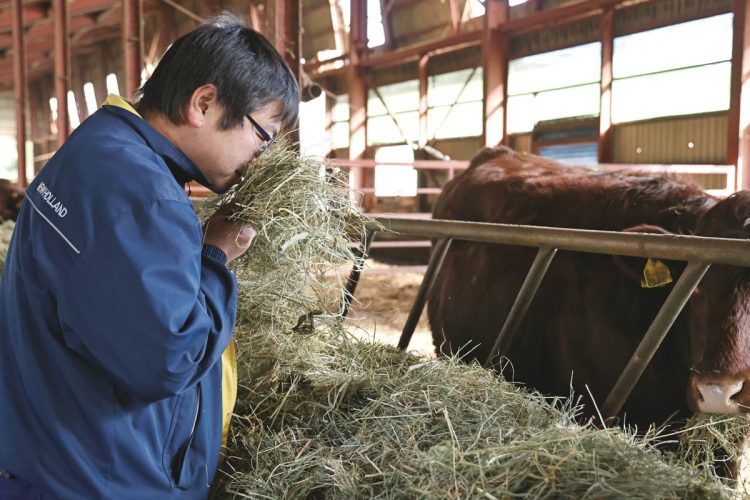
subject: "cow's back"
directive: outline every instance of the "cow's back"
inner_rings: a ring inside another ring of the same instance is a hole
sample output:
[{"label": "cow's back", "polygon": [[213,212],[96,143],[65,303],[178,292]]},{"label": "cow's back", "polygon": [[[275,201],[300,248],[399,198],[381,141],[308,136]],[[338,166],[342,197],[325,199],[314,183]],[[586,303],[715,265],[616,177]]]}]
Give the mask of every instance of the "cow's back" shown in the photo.
[{"label": "cow's back", "polygon": [[[549,394],[568,395],[572,376],[576,394],[586,395],[586,384],[600,406],[669,292],[669,288],[644,289],[623,267],[640,265],[636,259],[615,259],[611,256],[560,251],[554,259],[527,314],[517,338],[508,355],[512,364],[504,374]],[[582,167],[566,167],[539,157],[517,154],[505,148],[483,151],[465,172],[446,185],[433,211],[433,218],[618,231],[647,223],[674,232],[689,232],[699,214],[715,202],[696,188],[668,179],[618,172],[601,174]],[[455,241],[446,258],[428,309],[435,344],[438,351],[484,361],[512,305],[538,249]],[[673,410],[686,411],[684,388],[689,366],[687,335],[669,335],[625,407],[631,422],[642,424],[666,419]],[[686,327],[681,317],[672,330],[681,331]],[[586,412],[593,415],[593,406],[589,405]]]}]

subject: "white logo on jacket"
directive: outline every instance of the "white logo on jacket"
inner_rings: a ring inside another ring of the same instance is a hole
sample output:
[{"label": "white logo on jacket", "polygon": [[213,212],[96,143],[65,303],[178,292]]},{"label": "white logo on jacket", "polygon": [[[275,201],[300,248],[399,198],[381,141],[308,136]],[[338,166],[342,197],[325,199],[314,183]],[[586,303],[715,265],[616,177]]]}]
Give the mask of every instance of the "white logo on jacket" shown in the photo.
[{"label": "white logo on jacket", "polygon": [[68,211],[63,204],[59,201],[57,201],[56,197],[42,181],[36,190],[46,202],[55,212],[61,218],[65,217]]}]

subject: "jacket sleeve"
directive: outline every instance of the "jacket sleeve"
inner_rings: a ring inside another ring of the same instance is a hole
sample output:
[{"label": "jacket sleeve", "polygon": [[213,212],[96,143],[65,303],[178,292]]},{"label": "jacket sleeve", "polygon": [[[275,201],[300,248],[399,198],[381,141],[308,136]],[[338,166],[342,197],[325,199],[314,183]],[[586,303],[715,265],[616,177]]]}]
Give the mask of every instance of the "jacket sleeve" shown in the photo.
[{"label": "jacket sleeve", "polygon": [[66,344],[110,374],[116,384],[139,399],[158,400],[180,392],[197,382],[219,359],[230,340],[235,322],[237,295],[235,278],[225,265],[226,257],[220,249],[208,245],[203,248],[200,222],[189,204],[170,200],[159,200],[151,205],[121,216],[105,231],[100,232],[78,257],[67,279],[66,289],[58,292],[58,310]]}]

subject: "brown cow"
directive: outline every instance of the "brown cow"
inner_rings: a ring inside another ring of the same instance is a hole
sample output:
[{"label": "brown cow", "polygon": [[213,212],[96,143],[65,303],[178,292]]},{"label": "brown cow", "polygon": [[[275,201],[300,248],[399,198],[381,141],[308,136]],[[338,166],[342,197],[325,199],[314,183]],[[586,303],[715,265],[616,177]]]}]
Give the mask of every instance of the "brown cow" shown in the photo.
[{"label": "brown cow", "polygon": [[[692,186],[671,179],[623,172],[601,173],[584,168],[563,166],[551,160],[520,154],[503,147],[482,150],[472,161],[469,169],[446,185],[434,209],[433,218],[616,231],[663,232],[746,239],[750,230],[750,191],[739,192],[721,201]],[[511,364],[504,368],[505,375],[548,394],[569,395],[571,384],[575,392],[588,398],[587,385],[598,405],[602,404],[673,286],[642,288],[640,281],[645,259],[560,251],[554,258],[527,313],[514,344],[507,354]],[[625,422],[641,427],[662,422],[672,415],[687,416],[691,410],[718,413],[749,412],[750,399],[750,270],[730,266],[712,265],[671,330],[623,408]],[[537,251],[533,248],[455,241],[448,253],[429,303],[429,318],[437,352],[463,354],[469,359],[485,360]],[[686,263],[667,262],[675,282]],[[590,402],[585,409],[586,416],[595,414]]]},{"label": "brown cow", "polygon": [[0,179],[0,223],[4,220],[16,220],[24,198],[24,190],[17,185],[5,179]]}]

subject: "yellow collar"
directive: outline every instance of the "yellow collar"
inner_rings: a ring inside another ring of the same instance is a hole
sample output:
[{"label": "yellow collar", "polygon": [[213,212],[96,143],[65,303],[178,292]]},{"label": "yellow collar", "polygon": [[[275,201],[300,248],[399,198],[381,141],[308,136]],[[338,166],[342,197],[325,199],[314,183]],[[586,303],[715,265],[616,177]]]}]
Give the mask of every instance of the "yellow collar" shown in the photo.
[{"label": "yellow collar", "polygon": [[106,99],[103,105],[109,105],[119,107],[128,111],[140,117],[140,115],[133,107],[130,103],[121,97],[115,94],[109,94]]}]

